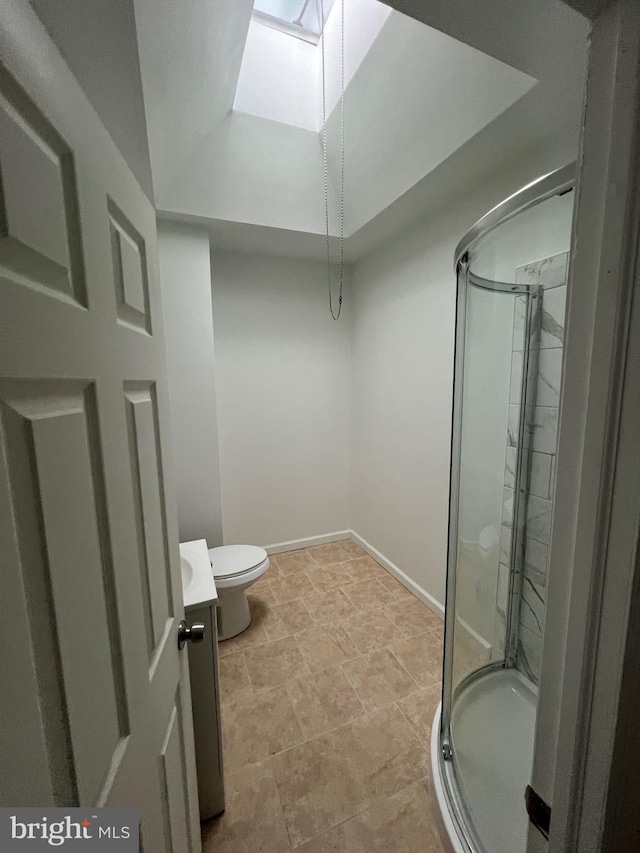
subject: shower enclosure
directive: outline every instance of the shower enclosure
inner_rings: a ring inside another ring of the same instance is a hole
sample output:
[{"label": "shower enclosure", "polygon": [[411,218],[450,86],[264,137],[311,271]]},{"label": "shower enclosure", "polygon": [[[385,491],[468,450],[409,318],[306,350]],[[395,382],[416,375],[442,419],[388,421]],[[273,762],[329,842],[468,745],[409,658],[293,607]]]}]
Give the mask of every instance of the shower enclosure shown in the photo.
[{"label": "shower enclosure", "polygon": [[484,216],[465,237],[456,249],[457,297],[456,342],[443,692],[431,739],[434,785],[445,828],[454,850],[463,853],[525,853],[528,823],[524,794],[530,780],[545,606],[548,551],[552,513],[568,255],[573,205],[573,167],[566,167],[529,185]]}]

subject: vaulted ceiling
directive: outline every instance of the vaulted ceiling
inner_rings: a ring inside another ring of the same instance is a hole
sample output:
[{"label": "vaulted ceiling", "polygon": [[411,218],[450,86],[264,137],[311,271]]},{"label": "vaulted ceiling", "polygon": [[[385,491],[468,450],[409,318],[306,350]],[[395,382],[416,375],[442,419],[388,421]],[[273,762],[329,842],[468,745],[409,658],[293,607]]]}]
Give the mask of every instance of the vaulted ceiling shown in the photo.
[{"label": "vaulted ceiling", "polygon": [[[460,179],[472,181],[475,167],[492,168],[555,135],[577,140],[587,28],[586,20],[557,0],[486,0],[482,5],[472,0],[394,0],[394,10],[373,0],[345,0],[346,32],[345,150],[347,242],[362,251],[379,236],[380,228],[419,215],[448,184],[457,191]],[[192,0],[186,5],[167,0],[135,0],[145,105],[157,207],[169,216],[201,222],[225,245],[308,255],[321,253],[325,221],[322,143],[320,48],[251,22],[252,0]],[[339,184],[339,41],[340,0],[336,2],[326,26],[330,219],[333,235],[338,227],[336,188]]]}]

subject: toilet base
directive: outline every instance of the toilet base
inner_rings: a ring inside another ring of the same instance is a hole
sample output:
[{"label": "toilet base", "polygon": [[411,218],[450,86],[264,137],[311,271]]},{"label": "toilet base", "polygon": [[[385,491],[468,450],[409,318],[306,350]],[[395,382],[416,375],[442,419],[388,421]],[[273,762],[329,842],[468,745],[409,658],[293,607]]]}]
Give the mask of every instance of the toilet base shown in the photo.
[{"label": "toilet base", "polygon": [[232,638],[247,629],[251,622],[251,615],[248,600],[245,589],[221,592],[217,608],[218,638],[221,641]]}]

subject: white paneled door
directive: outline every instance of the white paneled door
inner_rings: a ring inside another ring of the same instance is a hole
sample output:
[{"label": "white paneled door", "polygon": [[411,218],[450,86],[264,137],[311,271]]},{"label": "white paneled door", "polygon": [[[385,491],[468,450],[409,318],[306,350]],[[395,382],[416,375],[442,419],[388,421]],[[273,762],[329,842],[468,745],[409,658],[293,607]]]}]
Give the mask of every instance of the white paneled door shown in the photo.
[{"label": "white paneled door", "polygon": [[3,0],[0,21],[0,438],[0,806],[131,805],[141,810],[142,848],[149,853],[193,853],[200,848],[186,651],[178,652],[177,632],[182,610],[176,518],[168,472],[167,397],[157,269],[154,211],[26,0]]}]

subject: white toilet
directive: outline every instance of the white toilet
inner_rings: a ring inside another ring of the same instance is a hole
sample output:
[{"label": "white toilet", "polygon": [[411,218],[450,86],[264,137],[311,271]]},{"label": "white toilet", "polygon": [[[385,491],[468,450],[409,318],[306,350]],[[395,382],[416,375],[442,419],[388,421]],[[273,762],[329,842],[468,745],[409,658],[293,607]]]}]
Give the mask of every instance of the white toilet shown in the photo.
[{"label": "white toilet", "polygon": [[230,545],[212,548],[208,551],[219,599],[218,604],[218,640],[226,640],[244,631],[251,624],[251,615],[246,590],[266,572],[270,564],[267,553],[263,548],[249,545]]}]

